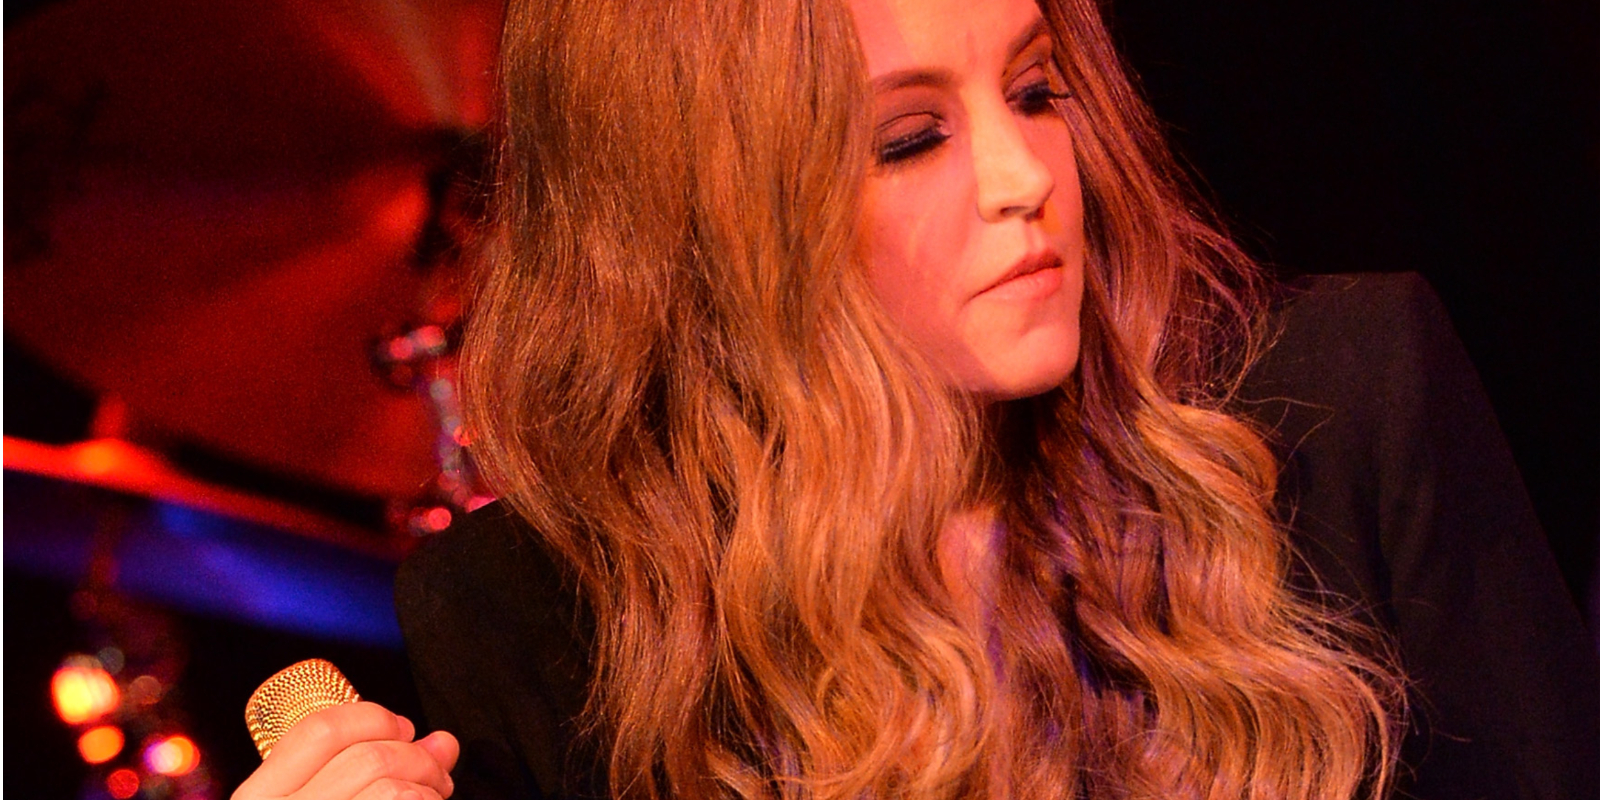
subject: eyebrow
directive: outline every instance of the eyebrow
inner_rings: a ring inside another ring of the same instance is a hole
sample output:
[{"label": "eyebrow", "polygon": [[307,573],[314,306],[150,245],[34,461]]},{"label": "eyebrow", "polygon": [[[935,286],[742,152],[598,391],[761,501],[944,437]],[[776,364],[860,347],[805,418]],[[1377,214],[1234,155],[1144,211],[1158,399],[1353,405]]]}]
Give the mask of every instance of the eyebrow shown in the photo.
[{"label": "eyebrow", "polygon": [[[953,80],[952,72],[945,69],[928,69],[910,68],[888,72],[870,81],[874,93],[881,93],[909,86],[919,86],[942,87],[950,85]],[[1024,49],[1048,31],[1047,21],[1041,17],[1020,32],[1008,45],[1005,60],[1006,64],[1013,61]]]}]

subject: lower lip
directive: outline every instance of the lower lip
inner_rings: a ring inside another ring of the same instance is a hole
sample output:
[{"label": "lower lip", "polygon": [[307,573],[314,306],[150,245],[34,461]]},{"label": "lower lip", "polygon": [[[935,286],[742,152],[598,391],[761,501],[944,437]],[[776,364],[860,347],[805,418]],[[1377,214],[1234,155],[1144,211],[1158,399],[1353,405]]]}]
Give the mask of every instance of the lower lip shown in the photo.
[{"label": "lower lip", "polygon": [[998,299],[1013,299],[1017,300],[1034,299],[1052,294],[1062,286],[1064,268],[1057,266],[1035,271],[1003,282],[985,291],[982,296]]}]

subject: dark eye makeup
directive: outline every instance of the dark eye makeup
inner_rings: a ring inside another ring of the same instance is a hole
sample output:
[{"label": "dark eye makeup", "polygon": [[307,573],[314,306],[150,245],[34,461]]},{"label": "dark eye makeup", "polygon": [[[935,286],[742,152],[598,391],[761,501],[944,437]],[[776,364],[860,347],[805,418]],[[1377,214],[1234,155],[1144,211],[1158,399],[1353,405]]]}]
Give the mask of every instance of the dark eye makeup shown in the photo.
[{"label": "dark eye makeup", "polygon": [[877,160],[880,165],[889,165],[908,161],[940,145],[950,137],[937,123],[931,123],[906,134],[880,142],[877,147]]},{"label": "dark eye makeup", "polygon": [[1052,88],[1048,80],[1041,79],[1023,86],[1008,98],[1014,107],[1021,113],[1032,116],[1054,111],[1054,101],[1071,98],[1071,93],[1067,91],[1059,91]]},{"label": "dark eye makeup", "polygon": [[[934,114],[925,114],[926,123],[902,134],[880,139],[876,146],[877,165],[886,167],[905,163],[937,147],[950,138],[940,119]],[[1071,92],[1054,89],[1046,76],[1026,83],[1007,96],[1007,101],[1016,112],[1028,116],[1035,116],[1055,112],[1055,102],[1072,97]],[[904,125],[892,126],[904,129]]]}]

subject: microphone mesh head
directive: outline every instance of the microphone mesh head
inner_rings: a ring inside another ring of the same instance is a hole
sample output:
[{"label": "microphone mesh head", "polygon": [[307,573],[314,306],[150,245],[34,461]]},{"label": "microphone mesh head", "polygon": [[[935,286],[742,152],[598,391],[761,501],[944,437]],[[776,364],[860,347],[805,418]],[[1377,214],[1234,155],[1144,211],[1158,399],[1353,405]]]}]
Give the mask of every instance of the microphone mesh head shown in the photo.
[{"label": "microphone mesh head", "polygon": [[330,662],[320,659],[311,659],[291,665],[266,680],[249,698],[245,711],[246,722],[253,740],[263,759],[267,757],[278,740],[294,725],[314,712],[337,705],[359,701],[359,697],[345,676]]}]

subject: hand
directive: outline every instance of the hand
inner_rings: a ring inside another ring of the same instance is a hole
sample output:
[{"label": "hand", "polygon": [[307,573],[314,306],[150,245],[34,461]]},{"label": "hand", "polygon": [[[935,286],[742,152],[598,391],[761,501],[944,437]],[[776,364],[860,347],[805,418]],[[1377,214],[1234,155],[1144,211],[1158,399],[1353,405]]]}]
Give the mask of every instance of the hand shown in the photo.
[{"label": "hand", "polygon": [[441,800],[453,794],[453,782],[448,774],[459,756],[459,746],[453,735],[440,730],[414,742],[415,728],[410,721],[374,703],[360,702],[320,710],[294,725],[274,746],[268,759],[232,794],[232,800],[274,800],[281,797],[302,800]]}]

